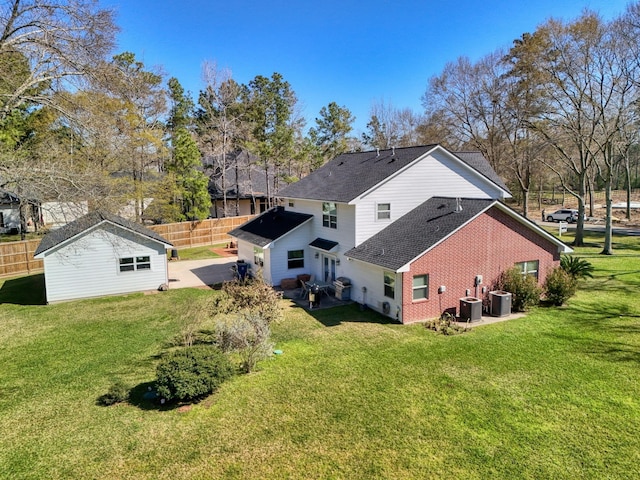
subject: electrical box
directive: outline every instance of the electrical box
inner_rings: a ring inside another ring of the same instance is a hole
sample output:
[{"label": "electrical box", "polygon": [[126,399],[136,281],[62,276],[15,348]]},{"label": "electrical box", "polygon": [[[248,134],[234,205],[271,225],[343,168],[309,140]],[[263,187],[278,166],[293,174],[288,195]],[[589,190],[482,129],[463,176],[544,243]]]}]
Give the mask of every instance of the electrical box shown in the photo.
[{"label": "electrical box", "polygon": [[477,286],[483,283],[483,279],[482,275],[476,275],[475,280],[475,285]]}]

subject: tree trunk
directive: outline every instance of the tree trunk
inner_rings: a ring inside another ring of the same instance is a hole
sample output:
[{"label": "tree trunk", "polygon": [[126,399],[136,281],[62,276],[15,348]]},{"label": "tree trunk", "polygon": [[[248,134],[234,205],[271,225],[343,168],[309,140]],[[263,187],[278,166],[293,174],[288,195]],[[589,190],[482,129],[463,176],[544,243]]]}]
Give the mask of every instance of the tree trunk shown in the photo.
[{"label": "tree trunk", "polygon": [[628,153],[625,156],[625,164],[626,186],[626,201],[627,201],[625,218],[630,221],[631,215],[630,216],[631,211],[631,175],[629,162]]},{"label": "tree trunk", "polygon": [[607,177],[605,183],[605,191],[606,213],[604,245],[603,249],[600,253],[604,255],[613,255],[612,246],[612,198],[611,177],[612,173],[609,168],[607,171]]}]

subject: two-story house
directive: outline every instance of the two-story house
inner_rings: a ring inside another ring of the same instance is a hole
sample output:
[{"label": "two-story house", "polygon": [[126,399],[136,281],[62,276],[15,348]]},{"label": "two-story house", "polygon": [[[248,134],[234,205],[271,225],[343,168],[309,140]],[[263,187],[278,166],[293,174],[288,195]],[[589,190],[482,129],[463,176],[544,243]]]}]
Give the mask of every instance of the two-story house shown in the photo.
[{"label": "two-story house", "polygon": [[344,276],[351,280],[350,298],[405,323],[431,318],[457,306],[460,297],[472,295],[482,297],[502,272],[516,265],[526,274],[535,275],[542,283],[549,268],[558,264],[560,254],[571,249],[500,201],[510,197],[509,190],[479,152],[451,152],[438,144],[378,151],[360,152],[340,155],[311,174],[280,191],[285,205],[270,210],[229,233],[238,240],[238,257],[253,265],[255,271],[260,270],[267,281],[277,286],[285,278],[292,278],[301,273],[309,273],[325,283]]}]

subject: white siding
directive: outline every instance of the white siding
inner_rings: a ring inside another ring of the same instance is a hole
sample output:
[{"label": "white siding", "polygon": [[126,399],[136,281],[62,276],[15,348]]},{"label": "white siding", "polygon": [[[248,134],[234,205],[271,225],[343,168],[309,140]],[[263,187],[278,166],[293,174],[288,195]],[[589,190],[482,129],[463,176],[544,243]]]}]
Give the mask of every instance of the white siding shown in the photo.
[{"label": "white siding", "polygon": [[[428,199],[435,196],[481,198],[500,198],[500,190],[490,184],[488,180],[482,179],[468,171],[458,163],[452,160],[439,151],[421,160],[408,169],[379,186],[363,198],[357,201],[355,244],[358,245],[377,233]],[[379,203],[391,203],[391,219],[383,221],[376,219],[377,211],[375,206]]]},{"label": "white siding", "polygon": [[3,226],[0,228],[0,232],[4,233],[8,231],[13,228],[20,228],[20,224],[19,211],[17,207],[13,208],[9,206],[0,207],[0,213],[2,213],[3,219]]},{"label": "white siding", "polygon": [[[313,253],[309,246],[312,227],[311,223],[306,223],[284,236],[274,242],[269,250],[269,270],[271,274],[270,282],[274,285],[280,285],[283,278],[295,278],[300,274],[310,273],[313,259]],[[288,269],[288,250],[304,250],[304,268]],[[265,259],[265,271],[267,271],[267,264]]]},{"label": "white siding", "polygon": [[[111,225],[107,226],[103,225],[98,228],[92,229],[71,242],[60,246],[45,254],[44,261],[46,293],[48,302],[126,293],[157,289],[162,283],[168,283],[167,264],[165,246],[161,243]],[[119,272],[119,258],[133,256],[149,256],[151,261],[151,269],[126,272]]]},{"label": "white siding", "polygon": [[[311,222],[311,226],[306,243],[308,244],[316,238],[321,238],[333,241],[338,242],[337,252],[330,254],[340,261],[340,265],[336,266],[336,276],[343,276],[345,271],[347,259],[342,254],[355,246],[355,218],[356,206],[341,203],[337,203],[337,228],[335,229],[324,227],[322,221],[322,201],[308,200],[301,200],[295,199],[295,207],[289,207],[286,199],[284,203],[287,210],[315,215]],[[306,273],[313,274],[318,278],[322,278],[322,269],[321,258],[315,259],[315,254],[316,250],[309,248],[311,262],[307,263],[305,258]]]},{"label": "white siding", "polygon": [[53,227],[59,227],[71,222],[87,214],[88,212],[88,201],[75,202],[46,202],[42,203],[41,208],[43,223],[48,226]]}]

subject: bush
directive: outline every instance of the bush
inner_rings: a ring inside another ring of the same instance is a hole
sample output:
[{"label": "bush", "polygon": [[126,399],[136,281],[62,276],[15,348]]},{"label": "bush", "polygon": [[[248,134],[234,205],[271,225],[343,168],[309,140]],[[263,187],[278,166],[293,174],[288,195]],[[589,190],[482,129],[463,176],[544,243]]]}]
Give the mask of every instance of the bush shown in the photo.
[{"label": "bush", "polygon": [[556,267],[548,274],[543,287],[544,293],[547,301],[554,305],[559,306],[563,304],[566,300],[575,294],[576,288],[576,279],[561,267]]},{"label": "bush", "polygon": [[162,359],[157,368],[156,388],[159,396],[168,400],[186,401],[198,399],[215,391],[222,383],[233,375],[233,368],[226,356],[215,347],[206,345],[195,345],[172,352]]},{"label": "bush", "polygon": [[130,392],[130,388],[122,381],[115,381],[110,387],[107,393],[103,395],[98,399],[98,403],[104,406],[108,406],[128,401]]},{"label": "bush", "polygon": [[438,318],[429,320],[424,324],[427,329],[433,330],[444,335],[454,335],[463,333],[469,329],[470,327],[458,325],[454,316],[450,313],[445,312]]},{"label": "bush", "polygon": [[537,283],[537,279],[529,275],[523,275],[517,267],[503,272],[500,276],[496,289],[506,291],[512,293],[512,307],[513,311],[520,312],[528,310],[529,308],[538,304],[540,300],[541,290]]},{"label": "bush", "polygon": [[281,297],[272,287],[259,277],[242,282],[238,281],[225,282],[222,287],[222,295],[217,299],[215,307],[218,313],[226,314],[243,312],[252,315],[257,315],[269,324],[282,319],[283,315],[282,307],[280,301]]},{"label": "bush", "polygon": [[273,349],[273,345],[270,340],[271,332],[269,322],[256,313],[246,313],[233,315],[218,321],[214,333],[216,345],[224,352],[237,354],[240,359],[240,370],[247,373],[255,369],[257,362],[270,356]]},{"label": "bush", "polygon": [[568,255],[562,255],[560,262],[560,267],[574,279],[583,278],[593,278],[592,272],[594,271],[593,265],[588,261],[581,258]]}]

